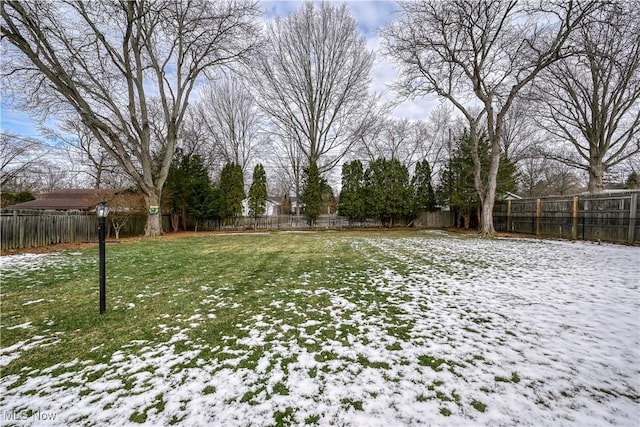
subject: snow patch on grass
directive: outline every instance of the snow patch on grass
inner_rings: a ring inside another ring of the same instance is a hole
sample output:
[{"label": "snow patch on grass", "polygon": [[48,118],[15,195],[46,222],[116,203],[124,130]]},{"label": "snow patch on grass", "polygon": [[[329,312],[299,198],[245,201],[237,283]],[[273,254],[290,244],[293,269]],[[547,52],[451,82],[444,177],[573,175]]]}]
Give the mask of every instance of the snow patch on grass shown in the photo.
[{"label": "snow patch on grass", "polygon": [[[207,320],[220,319],[219,309],[243,308],[239,302],[221,299],[222,288],[211,287],[207,314],[195,309],[175,316],[181,327],[158,323],[157,333],[167,335],[165,342],[133,341],[103,361],[84,364],[78,361],[37,371],[20,383],[14,375],[1,379],[0,403],[6,411],[38,410],[58,413],[53,425],[87,424],[212,425],[334,424],[339,425],[527,425],[636,425],[640,416],[639,325],[640,309],[638,248],[523,239],[491,240],[460,238],[390,238],[346,239],[371,262],[366,272],[345,264],[300,275],[295,291],[277,297],[233,325],[236,333],[223,337],[224,345],[212,348],[204,338],[194,338],[190,332],[207,326]],[[47,337],[35,335],[32,339],[1,350],[0,366],[4,366],[30,346],[47,345]]]}]

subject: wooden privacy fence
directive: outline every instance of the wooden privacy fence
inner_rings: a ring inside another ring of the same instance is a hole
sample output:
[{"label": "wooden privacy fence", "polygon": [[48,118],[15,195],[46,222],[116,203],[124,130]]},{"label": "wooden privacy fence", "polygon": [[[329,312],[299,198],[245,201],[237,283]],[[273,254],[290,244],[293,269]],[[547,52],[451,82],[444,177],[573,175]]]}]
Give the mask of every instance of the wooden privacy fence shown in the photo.
[{"label": "wooden privacy fence", "polygon": [[[94,213],[57,211],[27,210],[15,210],[5,209],[0,212],[0,246],[2,250],[19,249],[65,243],[97,242],[97,220]],[[255,223],[253,218],[242,217],[228,225],[224,225],[217,219],[198,221],[198,231],[214,230],[237,230],[257,228],[265,230],[306,228],[310,226],[304,216],[290,215],[260,217]],[[346,218],[335,215],[321,215],[315,224],[315,228],[345,228],[382,227],[380,220],[370,220],[350,223]],[[414,225],[421,227],[448,227],[453,225],[453,212],[443,211],[441,212],[424,212],[414,221]],[[147,215],[135,215],[130,217],[120,231],[120,237],[139,236],[143,234]],[[169,215],[162,215],[162,221],[165,232],[171,231]],[[111,222],[107,218],[107,238],[114,238],[114,233]],[[394,225],[399,226],[411,225],[404,220],[397,220]],[[188,224],[190,230],[195,229],[195,221],[191,218]]]},{"label": "wooden privacy fence", "polygon": [[36,211],[19,210],[14,211],[2,210],[0,214],[0,238],[2,250],[44,246],[61,243],[73,243],[97,240],[97,224],[95,215],[82,212]]},{"label": "wooden privacy fence", "polygon": [[[308,220],[303,215],[278,215],[261,217],[256,220],[249,217],[240,217],[226,225],[221,224],[220,220],[204,220],[198,221],[198,230],[204,231],[209,230],[218,230],[250,229],[254,228],[263,230],[309,228]],[[402,227],[413,225],[419,227],[444,228],[453,226],[453,212],[447,211],[438,211],[434,212],[422,212],[416,219],[407,221],[404,217],[394,221],[394,226]],[[375,219],[351,222],[345,217],[334,215],[320,215],[314,225],[315,228],[358,228],[383,227],[382,221]],[[187,224],[190,229],[195,229],[195,221],[191,218]]]},{"label": "wooden privacy fence", "polygon": [[615,194],[593,195],[500,201],[496,202],[494,209],[494,226],[497,231],[504,231],[565,238],[577,240],[598,240],[634,244],[640,241],[640,221],[637,216],[640,211],[640,192],[631,191]]}]

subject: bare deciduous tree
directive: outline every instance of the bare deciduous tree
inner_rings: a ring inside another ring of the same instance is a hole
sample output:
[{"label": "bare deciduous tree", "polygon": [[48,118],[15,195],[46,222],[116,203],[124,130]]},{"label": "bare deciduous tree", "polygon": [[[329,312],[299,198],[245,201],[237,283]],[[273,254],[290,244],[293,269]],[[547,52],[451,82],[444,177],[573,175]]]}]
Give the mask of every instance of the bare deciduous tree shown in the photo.
[{"label": "bare deciduous tree", "polygon": [[246,178],[248,178],[250,165],[257,155],[263,140],[261,129],[263,118],[256,102],[252,95],[237,78],[225,77],[212,82],[201,90],[201,96],[197,106],[197,112],[205,128],[208,148],[216,154],[225,163],[234,163],[240,165]]},{"label": "bare deciduous tree", "polygon": [[278,182],[280,189],[284,191],[288,197],[292,189],[296,198],[296,205],[295,214],[300,215],[300,202],[302,191],[303,177],[304,169],[309,165],[308,160],[300,148],[301,144],[300,141],[295,140],[296,135],[283,136],[276,132],[273,136],[273,147],[275,155],[271,156],[272,160],[269,165],[275,172],[275,177],[270,179],[274,182]]},{"label": "bare deciduous tree", "polygon": [[15,134],[2,132],[0,135],[0,188],[4,191],[19,191],[32,189],[32,185],[24,185],[26,176],[30,174],[30,170],[39,165],[48,151],[39,140],[28,138],[22,138]]},{"label": "bare deciduous tree", "polygon": [[189,106],[180,135],[179,144],[185,155],[192,155],[196,154],[200,156],[206,169],[212,179],[219,176],[224,164],[220,161],[218,153],[211,149],[211,145],[208,139],[209,133],[205,120],[197,111],[197,103]]},{"label": "bare deciduous tree", "polygon": [[[536,85],[536,94],[542,106],[539,124],[549,132],[556,143],[555,148],[547,151],[548,156],[564,163],[587,171],[589,175],[589,192],[601,193],[604,187],[603,177],[610,168],[640,153],[640,14],[636,4],[632,2],[614,2],[599,13],[598,19],[575,34],[575,42],[580,52],[577,56],[566,58],[550,67]],[[567,151],[567,144],[577,156],[566,156],[561,153]]]},{"label": "bare deciduous tree", "polygon": [[387,118],[383,118],[375,129],[375,132],[370,132],[362,138],[362,143],[357,147],[364,153],[366,153],[367,160],[371,162],[379,158],[396,159],[405,165],[412,164],[416,161],[415,157],[425,135],[421,134],[424,128],[420,122],[407,119]]},{"label": "bare deciduous tree", "polygon": [[126,176],[117,162],[98,142],[91,131],[83,123],[72,118],[68,118],[59,121],[57,128],[45,127],[40,131],[45,137],[50,139],[57,144],[63,144],[67,151],[70,162],[74,167],[72,173],[82,176],[88,176],[92,186],[97,189],[105,187],[112,188],[123,188],[130,183],[125,183]]},{"label": "bare deciduous tree", "polygon": [[[482,235],[494,235],[493,208],[495,200],[505,118],[517,96],[541,71],[568,53],[565,48],[569,37],[584,21],[596,6],[593,2],[531,3],[519,3],[515,1],[479,1],[457,0],[446,2],[434,0],[401,3],[404,15],[385,30],[385,51],[400,67],[399,92],[407,96],[439,95],[453,104],[468,121],[474,165],[474,184],[482,204]],[[482,175],[479,148],[480,123],[483,119],[486,124],[486,133],[490,143],[489,151],[491,163],[486,179]],[[478,113],[473,112],[476,106],[481,106]]]},{"label": "bare deciduous tree", "polygon": [[[36,1],[31,2],[5,1],[0,3],[4,61],[3,68],[8,85],[14,88],[13,95],[27,106],[45,115],[59,111],[75,113],[105,149],[114,157],[143,193],[147,208],[160,205],[161,191],[167,176],[191,93],[199,77],[211,69],[244,58],[253,47],[257,30],[254,20],[260,13],[256,3],[241,1],[211,1],[197,0],[186,2],[167,0],[149,1],[145,0],[88,2],[68,0],[59,2]],[[146,235],[157,235],[162,233],[160,216],[149,211],[146,229]]]},{"label": "bare deciduous tree", "polygon": [[366,49],[365,42],[358,34],[356,23],[345,5],[337,7],[327,2],[317,3],[305,2],[297,12],[286,18],[277,17],[267,24],[266,33],[267,44],[266,51],[261,54],[253,67],[254,81],[260,95],[260,104],[272,119],[282,139],[296,143],[309,162],[315,162],[323,173],[335,166],[366,129],[371,118],[371,107],[374,102],[368,93],[374,54]]}]

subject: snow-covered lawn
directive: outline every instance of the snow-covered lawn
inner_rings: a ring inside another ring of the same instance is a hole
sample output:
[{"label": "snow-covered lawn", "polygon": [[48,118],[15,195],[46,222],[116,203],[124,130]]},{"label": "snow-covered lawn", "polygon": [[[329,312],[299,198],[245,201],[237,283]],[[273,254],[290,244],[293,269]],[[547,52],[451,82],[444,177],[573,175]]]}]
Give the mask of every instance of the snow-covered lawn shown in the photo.
[{"label": "snow-covered lawn", "polygon": [[[209,321],[220,318],[222,308],[244,308],[220,288],[203,282],[192,285],[206,295],[199,309],[183,313],[180,327],[159,316],[157,330],[171,337],[165,342],[134,340],[105,359],[97,346],[85,357],[54,366],[3,377],[0,386],[2,425],[121,425],[141,422],[151,425],[225,426],[306,424],[374,426],[409,425],[618,425],[639,426],[640,418],[640,248],[559,241],[461,238],[427,232],[407,237],[363,237],[335,234],[326,236],[327,252],[340,243],[356,249],[368,266],[330,265],[302,273],[289,294],[278,293],[278,283],[266,283],[257,293],[272,292],[271,302],[237,317],[234,334],[224,337],[225,344],[213,347],[203,338],[194,338],[189,332],[206,328]],[[54,346],[56,338],[34,330],[32,339],[1,349],[0,366],[8,366],[28,346]],[[3,270],[19,264],[20,258],[2,257]],[[47,256],[30,257],[30,266],[47,260]],[[29,330],[31,323],[22,322],[13,328]]]}]

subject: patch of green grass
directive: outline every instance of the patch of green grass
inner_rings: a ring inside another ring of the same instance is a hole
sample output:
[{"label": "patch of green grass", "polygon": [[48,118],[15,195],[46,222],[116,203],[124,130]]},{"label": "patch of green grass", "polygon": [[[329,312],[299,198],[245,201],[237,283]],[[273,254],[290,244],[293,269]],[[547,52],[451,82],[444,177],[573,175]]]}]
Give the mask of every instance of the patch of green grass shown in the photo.
[{"label": "patch of green grass", "polygon": [[433,383],[428,386],[428,390],[433,391],[437,387],[443,386],[444,382],[439,380],[434,380]]},{"label": "patch of green grass", "polygon": [[140,423],[141,424],[146,422],[148,417],[148,412],[153,409],[155,409],[157,413],[163,412],[165,407],[165,403],[162,392],[156,396],[153,403],[141,412],[137,411],[132,414],[129,418],[129,421],[136,423]]},{"label": "patch of green grass", "polygon": [[136,411],[129,417],[129,421],[134,422],[132,423],[137,423],[141,424],[146,422],[147,418],[147,414],[146,412],[142,412],[142,413]]},{"label": "patch of green grass", "polygon": [[280,382],[277,382],[273,387],[273,393],[281,395],[289,395],[289,390],[284,383]]},{"label": "patch of green grass", "polygon": [[487,407],[485,404],[480,401],[476,400],[473,400],[471,403],[472,407],[478,411],[481,412],[485,412],[485,411]]},{"label": "patch of green grass", "polygon": [[314,356],[315,360],[319,362],[323,362],[331,360],[335,360],[339,357],[333,352],[329,351],[323,351]]},{"label": "patch of green grass", "polygon": [[494,379],[497,382],[506,382],[506,383],[510,382],[515,383],[519,383],[521,380],[517,372],[512,372],[511,378],[499,376],[495,376]]},{"label": "patch of green grass", "polygon": [[451,415],[451,411],[447,408],[443,407],[440,410],[440,412],[442,415],[447,417]]},{"label": "patch of green grass", "polygon": [[420,402],[425,402],[431,400],[431,399],[423,394],[419,394],[416,398],[417,401]]},{"label": "patch of green grass", "polygon": [[[327,262],[333,266],[348,265],[350,269],[368,268],[368,262],[337,235],[330,239],[335,250],[327,251],[327,236],[318,234],[302,235],[275,235],[217,236],[148,239],[107,247],[107,313],[98,315],[97,250],[93,248],[56,254],[56,261],[37,269],[20,272],[3,269],[3,287],[3,304],[0,320],[3,326],[2,348],[25,341],[47,329],[45,336],[56,342],[44,353],[34,346],[2,370],[2,376],[19,374],[24,366],[37,370],[73,360],[83,360],[88,356],[104,360],[133,341],[143,341],[150,346],[168,339],[178,330],[188,327],[187,335],[195,342],[204,342],[209,347],[224,346],[223,336],[242,338],[247,332],[235,327],[277,299],[307,308],[323,313],[330,304],[328,296],[297,295],[290,291],[300,288],[300,276],[315,271],[325,271]],[[272,310],[273,316],[292,326],[305,320],[295,311],[283,306]],[[305,286],[310,290],[339,286],[332,277],[320,278]],[[191,351],[192,345],[186,341],[175,342],[175,352]],[[359,331],[348,325],[342,325],[342,332],[356,336]],[[190,323],[186,320],[199,311],[204,318]],[[32,327],[6,329],[30,321]],[[73,371],[78,367],[62,367],[57,373]],[[215,312],[215,318],[206,318],[207,311]],[[333,333],[327,330],[322,333],[329,337]],[[318,257],[317,253],[326,253],[326,257]],[[297,335],[297,328],[288,331]],[[39,303],[23,304],[41,299]],[[279,286],[265,287],[276,282]]]},{"label": "patch of green grass", "polygon": [[178,417],[177,415],[173,415],[171,419],[169,421],[169,425],[177,425],[182,422],[183,418],[184,420],[184,416],[182,417]]},{"label": "patch of green grass", "polygon": [[319,424],[320,418],[321,418],[320,415],[314,415],[307,417],[304,421],[305,425],[315,425]]},{"label": "patch of green grass", "polygon": [[294,408],[288,407],[283,411],[276,411],[274,414],[275,421],[275,425],[278,427],[291,425],[295,423],[294,415]]},{"label": "patch of green grass", "polygon": [[86,381],[89,382],[93,382],[97,380],[103,376],[107,371],[106,369],[104,369],[90,373],[86,376]]},{"label": "patch of green grass", "polygon": [[448,396],[444,393],[440,391],[436,391],[436,398],[442,401],[449,402],[459,402],[460,400],[460,396],[454,391],[452,392],[451,397]]},{"label": "patch of green grass", "polygon": [[242,403],[247,403],[251,405],[254,405],[258,403],[253,399],[259,394],[264,391],[264,387],[261,387],[257,390],[249,391],[244,393],[244,395],[240,398],[239,402]]},{"label": "patch of green grass", "polygon": [[387,370],[391,368],[387,362],[373,362],[369,361],[369,359],[362,355],[359,355],[357,360],[359,364],[360,364],[364,367],[369,367],[377,369],[383,369]]},{"label": "patch of green grass", "polygon": [[447,362],[446,361],[445,359],[435,358],[431,356],[427,355],[421,355],[419,356],[418,357],[418,361],[420,365],[429,367],[435,371],[440,371],[442,370],[441,365]]},{"label": "patch of green grass", "polygon": [[410,333],[412,329],[411,324],[406,326],[395,326],[387,328],[388,333],[395,338],[400,340],[407,341],[411,339]]},{"label": "patch of green grass", "polygon": [[316,378],[318,369],[317,367],[313,367],[308,370],[308,376],[311,378]]},{"label": "patch of green grass", "polygon": [[351,407],[359,411],[363,411],[363,402],[360,400],[355,400],[348,398],[346,398],[341,400],[341,402],[345,408],[347,408]]},{"label": "patch of green grass", "polygon": [[386,349],[390,351],[398,351],[402,350],[402,345],[397,341],[387,346]]}]

